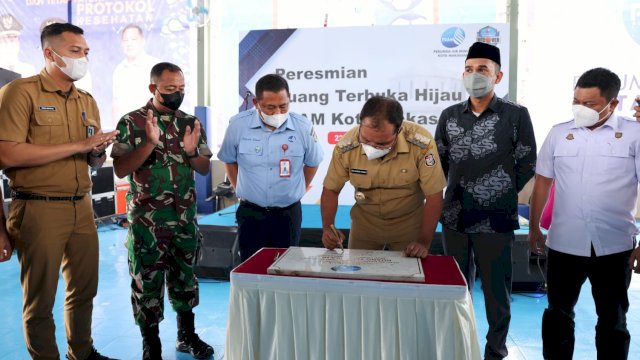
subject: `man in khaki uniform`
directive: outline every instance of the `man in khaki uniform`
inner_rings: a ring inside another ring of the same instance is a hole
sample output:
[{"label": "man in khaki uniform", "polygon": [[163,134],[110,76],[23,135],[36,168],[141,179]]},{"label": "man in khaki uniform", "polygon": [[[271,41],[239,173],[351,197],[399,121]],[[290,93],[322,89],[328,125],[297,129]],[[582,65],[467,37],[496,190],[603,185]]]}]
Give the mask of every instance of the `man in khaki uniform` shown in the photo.
[{"label": "man in khaki uniform", "polygon": [[68,345],[67,358],[73,360],[96,359],[108,359],[98,353],[92,345],[91,330],[92,302],[97,290],[98,276],[98,239],[89,192],[92,188],[88,169],[100,167],[105,159],[105,149],[113,140],[117,132],[101,134],[97,104],[90,94],[76,89],[73,83],[84,75],[88,65],[86,57],[89,51],[82,29],[74,25],[55,23],[44,28],[41,35],[42,47],[46,65],[39,75],[15,80],[0,89],[0,166],[9,178],[13,197],[7,223],[8,235],[14,240],[20,266],[20,275],[23,292],[23,324],[25,341],[31,357],[35,359],[59,359],[52,314],[60,269],[66,283],[65,310],[65,326]]},{"label": "man in khaki uniform", "polygon": [[337,209],[339,193],[347,180],[354,186],[356,203],[351,211],[352,222],[349,240],[349,249],[381,249],[386,245],[392,250],[404,250],[406,255],[423,258],[427,256],[441,211],[443,202],[442,191],[446,184],[436,147],[431,134],[421,126],[411,122],[403,121],[403,111],[400,103],[394,99],[376,96],[366,101],[360,114],[361,125],[350,130],[335,147],[326,177],[321,198],[321,210],[323,225],[323,245],[331,250],[341,245],[345,235],[331,231]]}]

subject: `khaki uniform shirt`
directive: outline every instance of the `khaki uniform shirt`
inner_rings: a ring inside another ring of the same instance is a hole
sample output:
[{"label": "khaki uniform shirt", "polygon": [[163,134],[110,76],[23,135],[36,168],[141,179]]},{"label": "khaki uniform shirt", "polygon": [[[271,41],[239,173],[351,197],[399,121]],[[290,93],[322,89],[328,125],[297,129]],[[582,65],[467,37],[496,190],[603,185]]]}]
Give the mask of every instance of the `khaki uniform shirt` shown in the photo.
[{"label": "khaki uniform shirt", "polygon": [[[0,89],[0,141],[5,141],[38,145],[54,145],[75,142],[86,138],[88,126],[92,126],[96,133],[100,128],[100,120],[97,104],[90,94],[73,86],[68,94],[64,93],[44,69],[38,75],[15,80]],[[13,190],[23,192],[30,192],[52,196],[86,195],[91,189],[91,182],[86,154],[75,154],[75,155],[40,166],[24,168],[10,168],[5,171],[10,180],[10,185]]]},{"label": "khaki uniform shirt", "polygon": [[396,240],[406,243],[417,240],[420,233],[425,196],[440,192],[446,185],[437,150],[431,134],[421,126],[411,122],[404,121],[396,144],[389,154],[379,159],[369,161],[358,141],[358,128],[351,129],[336,146],[323,184],[325,188],[337,192],[341,190],[345,182],[349,181],[354,186],[356,203],[351,212],[352,222],[350,237],[371,240],[377,239],[378,243],[389,243]]}]

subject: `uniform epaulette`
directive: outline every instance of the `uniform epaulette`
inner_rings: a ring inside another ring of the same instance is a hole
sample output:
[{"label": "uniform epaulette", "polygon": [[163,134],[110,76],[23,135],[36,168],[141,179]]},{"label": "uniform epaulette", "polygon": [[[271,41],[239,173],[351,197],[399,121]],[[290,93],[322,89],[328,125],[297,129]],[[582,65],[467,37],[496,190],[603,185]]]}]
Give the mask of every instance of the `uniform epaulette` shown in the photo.
[{"label": "uniform epaulette", "polygon": [[423,135],[416,133],[408,133],[406,137],[407,142],[408,142],[421,148],[422,149],[426,149],[428,148],[430,143],[431,143],[431,139]]},{"label": "uniform epaulette", "polygon": [[572,123],[575,121],[573,120],[569,120],[564,122],[558,123],[553,125],[552,127],[555,127],[567,124]]},{"label": "uniform epaulette", "polygon": [[345,153],[353,149],[358,145],[353,139],[349,138],[345,138],[343,139],[337,143],[337,147],[341,153]]},{"label": "uniform epaulette", "polygon": [[31,83],[38,82],[39,81],[39,77],[36,75],[28,77],[17,79],[15,80],[19,80],[19,82],[27,83]]},{"label": "uniform epaulette", "polygon": [[93,98],[92,94],[89,92],[83,89],[77,88],[77,91],[82,94],[87,95]]},{"label": "uniform epaulette", "polygon": [[631,118],[623,116],[619,116],[617,117],[621,120],[630,122],[640,124],[635,118]]}]

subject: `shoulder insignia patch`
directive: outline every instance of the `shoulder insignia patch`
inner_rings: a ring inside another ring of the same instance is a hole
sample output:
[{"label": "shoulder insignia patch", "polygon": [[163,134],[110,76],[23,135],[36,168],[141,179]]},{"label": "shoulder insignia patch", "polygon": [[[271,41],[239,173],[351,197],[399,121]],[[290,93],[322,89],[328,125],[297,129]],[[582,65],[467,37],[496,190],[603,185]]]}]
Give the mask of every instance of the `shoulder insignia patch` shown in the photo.
[{"label": "shoulder insignia patch", "polygon": [[338,145],[336,145],[341,153],[345,153],[355,148],[358,144],[352,139],[343,139],[336,144]]},{"label": "shoulder insignia patch", "polygon": [[429,167],[433,167],[436,163],[435,157],[434,157],[432,153],[429,153],[424,157],[425,161],[425,165]]},{"label": "shoulder insignia patch", "polygon": [[408,142],[421,148],[422,149],[428,149],[431,142],[431,139],[427,138],[427,137],[420,134],[414,133],[407,135],[406,139]]}]

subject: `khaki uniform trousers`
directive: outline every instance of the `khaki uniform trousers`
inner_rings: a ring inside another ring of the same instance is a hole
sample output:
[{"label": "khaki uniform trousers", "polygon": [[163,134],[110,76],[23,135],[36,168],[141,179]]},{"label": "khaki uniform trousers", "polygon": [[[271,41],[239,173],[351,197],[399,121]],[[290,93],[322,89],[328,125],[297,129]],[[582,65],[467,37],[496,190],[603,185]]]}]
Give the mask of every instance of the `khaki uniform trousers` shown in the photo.
[{"label": "khaki uniform trousers", "polygon": [[419,237],[421,229],[424,206],[419,206],[409,213],[392,219],[384,219],[368,213],[356,204],[352,208],[350,213],[352,221],[349,237],[348,247],[351,249],[382,250],[386,245],[389,250],[398,251],[403,251],[413,241],[417,241]]},{"label": "khaki uniform trousers", "polygon": [[68,345],[67,357],[72,360],[83,360],[90,354],[92,347],[91,328],[93,301],[97,291],[98,277],[98,239],[90,196],[85,196],[80,201],[14,200],[11,205],[7,225],[10,236],[15,240],[20,266],[20,278],[23,291],[23,328],[27,349],[33,359],[60,359],[55,337],[55,326],[52,314],[60,271],[61,269],[66,285],[64,311],[65,328]]}]

